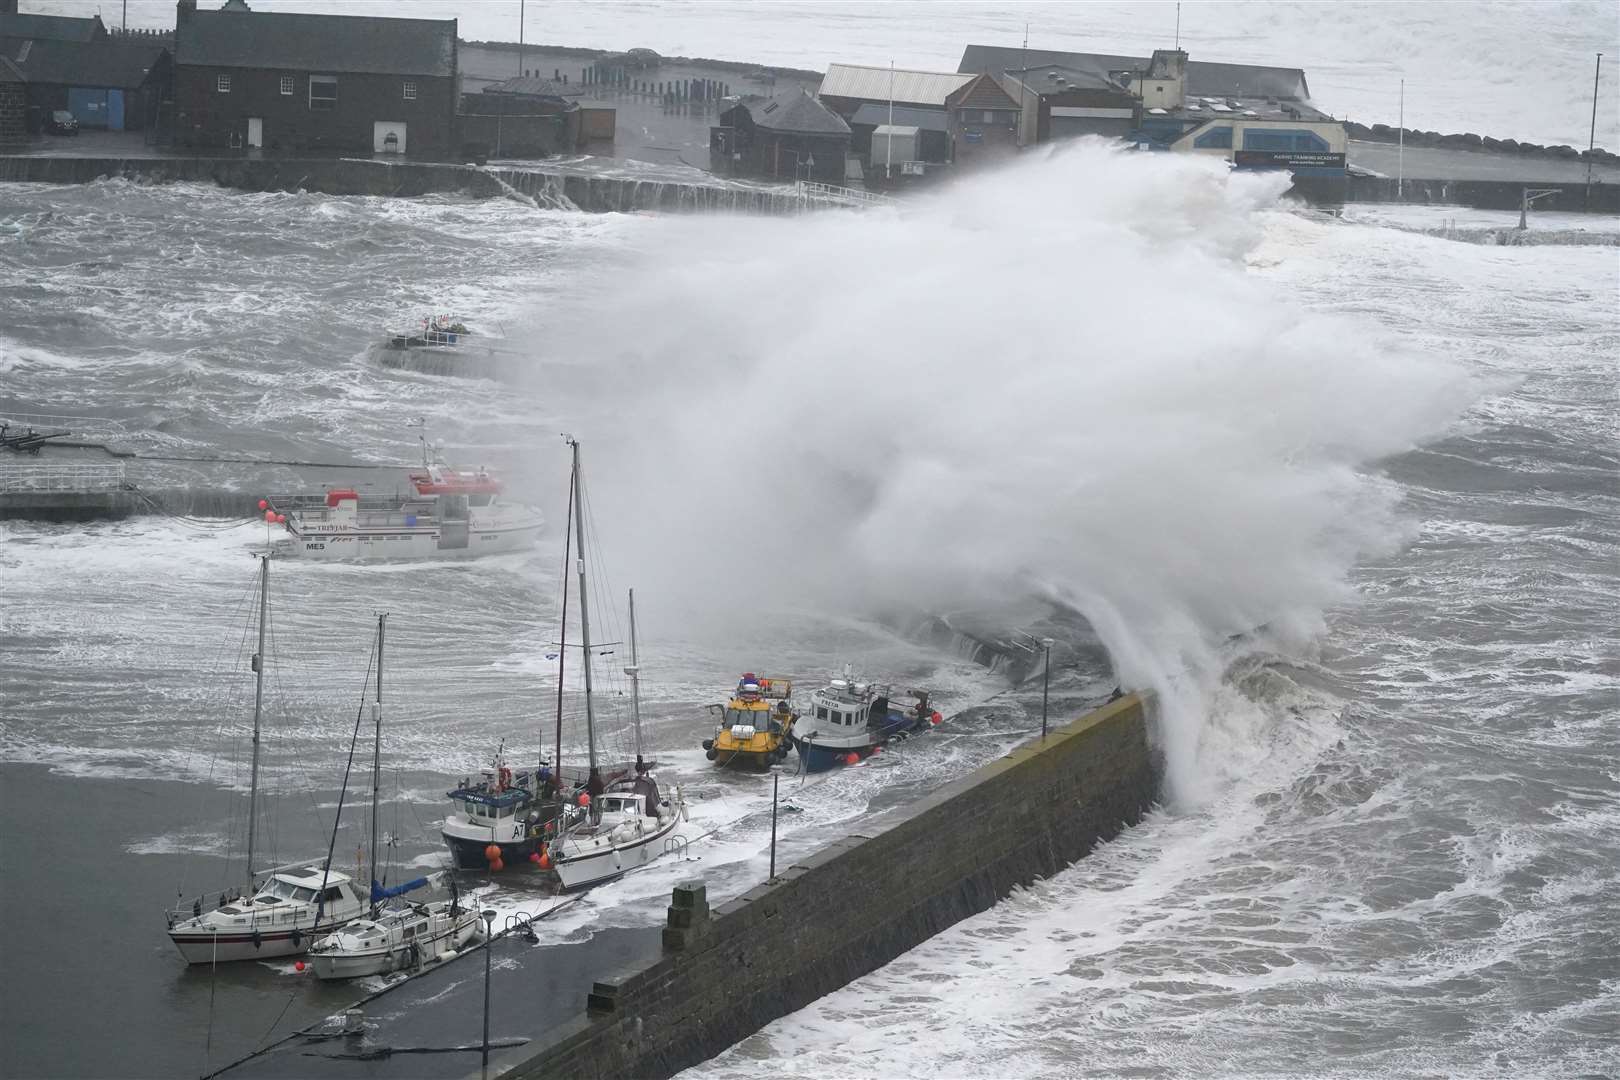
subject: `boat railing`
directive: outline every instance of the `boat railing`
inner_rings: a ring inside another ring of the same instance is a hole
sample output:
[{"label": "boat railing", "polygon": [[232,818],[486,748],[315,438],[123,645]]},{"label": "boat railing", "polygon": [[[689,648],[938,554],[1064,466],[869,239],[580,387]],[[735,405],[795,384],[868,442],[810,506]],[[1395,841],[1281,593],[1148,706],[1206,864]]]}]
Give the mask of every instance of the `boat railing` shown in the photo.
[{"label": "boat railing", "polygon": [[125,469],[123,463],[41,464],[0,462],[0,494],[28,494],[39,493],[68,494],[114,492],[126,488]]},{"label": "boat railing", "polygon": [[687,838],[680,836],[669,836],[664,839],[662,855],[678,855],[684,860],[688,857],[689,843]]},{"label": "boat railing", "polygon": [[[166,918],[171,928],[176,922],[196,917],[218,909],[238,900],[249,898],[251,894],[239,885],[197,895],[185,902],[165,911]],[[270,876],[284,871],[309,867],[325,868],[325,860],[303,860],[256,871],[254,878],[255,883],[261,883]],[[255,891],[260,887],[256,884]]]}]

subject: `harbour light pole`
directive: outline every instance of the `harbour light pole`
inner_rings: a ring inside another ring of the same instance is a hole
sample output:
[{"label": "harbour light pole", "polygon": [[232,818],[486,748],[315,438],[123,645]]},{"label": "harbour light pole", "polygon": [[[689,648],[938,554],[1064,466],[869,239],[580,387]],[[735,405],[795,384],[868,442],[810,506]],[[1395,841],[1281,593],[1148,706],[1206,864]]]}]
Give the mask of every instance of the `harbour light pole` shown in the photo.
[{"label": "harbour light pole", "polygon": [[1587,172],[1584,202],[1585,208],[1590,209],[1590,196],[1592,176],[1593,154],[1595,147],[1595,122],[1598,98],[1602,53],[1598,52],[1596,56],[1596,65],[1594,75],[1594,87],[1591,126],[1589,134],[1589,146],[1587,158]]},{"label": "harbour light pole", "polygon": [[485,926],[485,940],[484,947],[486,960],[484,984],[483,1025],[481,1065],[481,1077],[487,1078],[489,1058],[489,1016],[492,940],[491,936],[492,924],[498,913],[493,909],[484,909],[480,914]]},{"label": "harbour light pole", "polygon": [[1404,179],[1404,77],[1400,82],[1398,136],[1398,163],[1397,196],[1398,201],[1402,198]]},{"label": "harbour light pole", "polygon": [[1044,651],[1043,674],[1042,721],[1042,740],[1046,739],[1048,727],[1048,711],[1050,676],[1050,655],[1053,639],[1045,637],[1042,641]]},{"label": "harbour light pole", "polygon": [[886,179],[892,180],[892,152],[894,112],[894,92],[895,70],[894,61],[891,59],[891,71],[887,130],[886,171]]}]

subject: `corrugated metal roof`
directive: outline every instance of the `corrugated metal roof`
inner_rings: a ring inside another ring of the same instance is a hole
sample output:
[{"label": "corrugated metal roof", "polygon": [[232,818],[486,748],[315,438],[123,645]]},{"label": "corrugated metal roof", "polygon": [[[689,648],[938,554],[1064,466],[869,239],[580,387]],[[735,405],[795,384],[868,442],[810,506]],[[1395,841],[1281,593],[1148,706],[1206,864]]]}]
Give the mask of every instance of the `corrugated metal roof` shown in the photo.
[{"label": "corrugated metal roof", "polygon": [[818,92],[821,97],[830,96],[872,101],[889,101],[924,106],[942,107],[947,96],[971,80],[972,74],[921,71],[883,67],[830,64]]},{"label": "corrugated metal roof", "polygon": [[[946,111],[912,106],[897,106],[892,110],[894,122],[898,125],[908,125],[926,130],[944,132],[948,130]],[[887,103],[868,102],[861,105],[850,119],[851,125],[871,125],[875,127],[888,124],[890,111]]]}]

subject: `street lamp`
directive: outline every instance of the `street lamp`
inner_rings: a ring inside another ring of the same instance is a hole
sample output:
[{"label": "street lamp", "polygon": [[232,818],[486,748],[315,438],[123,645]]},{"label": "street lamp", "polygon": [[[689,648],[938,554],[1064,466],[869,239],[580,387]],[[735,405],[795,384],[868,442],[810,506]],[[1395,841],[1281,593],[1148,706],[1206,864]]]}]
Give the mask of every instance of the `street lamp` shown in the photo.
[{"label": "street lamp", "polygon": [[1043,673],[1042,724],[1042,741],[1046,738],[1048,726],[1048,710],[1050,675],[1050,655],[1053,639],[1048,637],[1041,640],[1044,652]]},{"label": "street lamp", "polygon": [[485,926],[485,941],[484,946],[486,958],[484,985],[483,1027],[481,1066],[481,1076],[487,1078],[489,1053],[489,1015],[492,941],[491,932],[493,923],[498,913],[493,909],[484,909],[480,914]]}]

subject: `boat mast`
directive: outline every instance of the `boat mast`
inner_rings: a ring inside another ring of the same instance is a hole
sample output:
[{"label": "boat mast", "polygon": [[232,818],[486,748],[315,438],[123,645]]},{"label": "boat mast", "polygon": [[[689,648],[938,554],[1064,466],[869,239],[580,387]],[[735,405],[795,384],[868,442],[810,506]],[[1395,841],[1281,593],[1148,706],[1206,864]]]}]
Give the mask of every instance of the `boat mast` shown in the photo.
[{"label": "boat mast", "polygon": [[[567,515],[564,532],[565,550],[563,576],[561,587],[562,594],[558,664],[556,715],[553,774],[557,791],[562,791],[561,762],[561,747],[565,662],[567,642],[566,637],[568,601],[567,570],[572,544],[572,526],[576,480],[576,472],[571,469],[570,476]],[[543,745],[540,753],[543,760]]]},{"label": "boat mast", "polygon": [[257,652],[253,655],[252,666],[256,674],[255,701],[253,721],[247,847],[248,897],[254,892],[254,861],[256,842],[256,811],[260,753],[262,705],[268,597],[268,575],[269,553],[261,556],[259,623]]},{"label": "boat mast", "polygon": [[374,725],[374,746],[372,803],[369,852],[370,880],[367,890],[367,896],[373,912],[376,906],[373,892],[380,880],[378,874],[378,825],[380,794],[380,749],[381,743],[383,655],[386,613],[378,615],[376,689],[372,710]]},{"label": "boat mast", "polygon": [[577,549],[576,553],[578,577],[586,719],[589,766],[587,790],[594,795],[602,790],[603,785],[599,774],[594,733],[594,716],[592,700],[592,675],[589,627],[582,497],[581,483],[580,448],[577,440],[567,437],[572,453],[574,519]]},{"label": "boat mast", "polygon": [[629,591],[629,622],[632,657],[631,665],[625,669],[625,674],[630,677],[632,689],[633,731],[636,755],[636,770],[638,774],[646,770],[643,754],[640,710],[639,703],[639,662],[635,616],[634,593],[633,587]]}]

